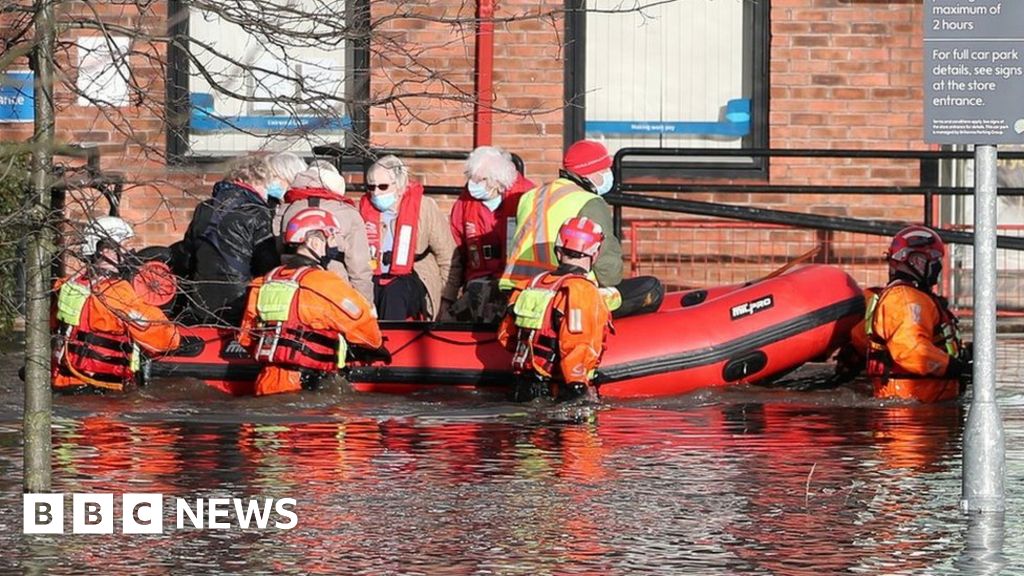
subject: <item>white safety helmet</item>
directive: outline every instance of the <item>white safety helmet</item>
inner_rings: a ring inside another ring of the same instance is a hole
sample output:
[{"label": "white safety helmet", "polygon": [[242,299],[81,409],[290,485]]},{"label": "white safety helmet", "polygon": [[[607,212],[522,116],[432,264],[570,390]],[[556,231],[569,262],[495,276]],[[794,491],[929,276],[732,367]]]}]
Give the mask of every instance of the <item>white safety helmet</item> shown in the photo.
[{"label": "white safety helmet", "polygon": [[102,216],[91,222],[85,228],[83,236],[82,256],[93,256],[96,252],[98,243],[103,240],[109,240],[119,244],[134,237],[134,232],[130,224],[121,218],[114,216]]}]

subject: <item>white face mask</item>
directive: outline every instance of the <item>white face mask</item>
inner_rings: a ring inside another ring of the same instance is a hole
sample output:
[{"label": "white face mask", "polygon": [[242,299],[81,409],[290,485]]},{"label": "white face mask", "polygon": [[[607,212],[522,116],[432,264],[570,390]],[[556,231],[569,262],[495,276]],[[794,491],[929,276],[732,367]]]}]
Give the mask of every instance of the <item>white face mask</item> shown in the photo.
[{"label": "white face mask", "polygon": [[614,178],[613,173],[609,170],[607,170],[602,173],[603,177],[601,185],[597,186],[596,189],[597,194],[602,196],[608,193],[612,188],[614,184]]},{"label": "white face mask", "polygon": [[381,212],[387,211],[391,209],[395,206],[397,199],[397,194],[394,192],[388,192],[376,195],[372,195],[370,199],[372,204]]},{"label": "white face mask", "polygon": [[502,202],[502,196],[498,195],[493,198],[482,200],[482,202],[492,213],[499,208]]},{"label": "white face mask", "polygon": [[484,182],[476,182],[471,180],[467,182],[467,189],[471,197],[477,200],[481,200],[482,201],[490,199],[491,193]]}]

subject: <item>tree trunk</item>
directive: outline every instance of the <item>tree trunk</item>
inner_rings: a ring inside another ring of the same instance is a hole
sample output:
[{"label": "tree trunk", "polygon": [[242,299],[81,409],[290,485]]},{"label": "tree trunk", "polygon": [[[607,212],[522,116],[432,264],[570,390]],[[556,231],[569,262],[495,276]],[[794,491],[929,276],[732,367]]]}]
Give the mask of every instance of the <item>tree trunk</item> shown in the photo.
[{"label": "tree trunk", "polygon": [[34,97],[34,130],[31,169],[29,214],[30,230],[27,240],[26,261],[26,314],[25,355],[26,367],[24,423],[24,491],[29,492],[48,492],[51,487],[51,424],[52,402],[50,375],[51,350],[49,321],[50,299],[50,266],[53,256],[50,205],[50,189],[52,184],[55,129],[53,94],[53,58],[55,34],[52,0],[36,0],[34,21],[35,43],[32,59],[35,74]]}]

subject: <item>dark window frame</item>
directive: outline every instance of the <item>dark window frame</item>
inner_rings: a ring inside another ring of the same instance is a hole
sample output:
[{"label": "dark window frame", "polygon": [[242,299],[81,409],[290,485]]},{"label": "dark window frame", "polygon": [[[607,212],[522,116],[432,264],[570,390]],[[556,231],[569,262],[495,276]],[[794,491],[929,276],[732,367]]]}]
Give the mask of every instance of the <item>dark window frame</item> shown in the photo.
[{"label": "dark window frame", "polygon": [[[564,70],[564,150],[576,141],[585,138],[586,104],[586,0],[565,0],[566,55]],[[765,149],[769,146],[770,41],[770,0],[745,3],[750,9],[744,14],[745,24],[752,31],[748,41],[753,45],[744,47],[751,53],[751,75],[743,80],[751,86],[752,122],[748,148]],[[653,162],[641,160],[625,160],[622,175],[627,178],[738,178],[756,180],[768,180],[769,159],[765,157],[751,157],[744,162],[683,161]]]},{"label": "dark window frame", "polygon": [[[189,28],[188,5],[182,0],[169,0],[168,5],[169,36],[166,81],[166,103],[167,111],[166,140],[168,164],[181,165],[194,165],[222,162],[233,156],[207,153],[193,154],[189,148],[189,64],[187,58],[189,38]],[[347,136],[347,146],[365,146],[370,137],[370,113],[369,109],[370,81],[369,67],[370,55],[370,0],[346,0],[346,12],[353,29],[364,32],[351,38],[345,42],[346,66],[349,73],[345,88],[345,97],[351,104],[352,131]],[[311,149],[308,156],[314,156]]]}]

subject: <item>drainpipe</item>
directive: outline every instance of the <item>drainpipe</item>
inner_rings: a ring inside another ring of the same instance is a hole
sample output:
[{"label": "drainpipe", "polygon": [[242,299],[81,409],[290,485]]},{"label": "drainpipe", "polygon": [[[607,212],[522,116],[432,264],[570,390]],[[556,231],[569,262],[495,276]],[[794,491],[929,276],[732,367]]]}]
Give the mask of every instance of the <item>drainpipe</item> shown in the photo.
[{"label": "drainpipe", "polygon": [[492,141],[493,62],[494,50],[494,0],[477,0],[476,75],[476,95],[474,125],[474,146],[490,145]]}]

